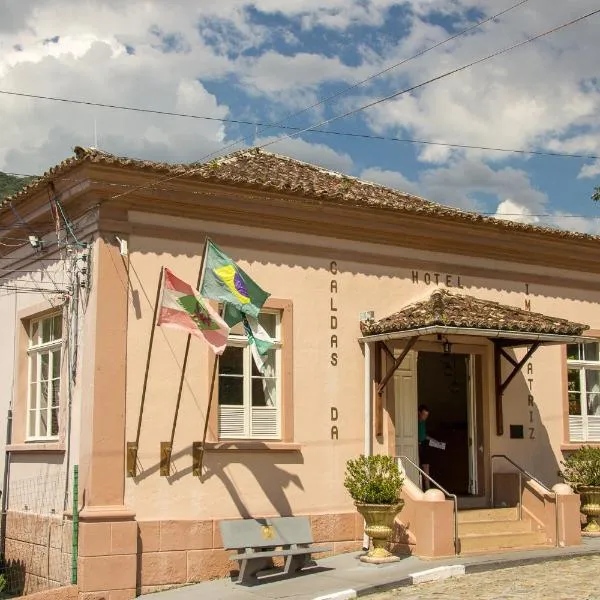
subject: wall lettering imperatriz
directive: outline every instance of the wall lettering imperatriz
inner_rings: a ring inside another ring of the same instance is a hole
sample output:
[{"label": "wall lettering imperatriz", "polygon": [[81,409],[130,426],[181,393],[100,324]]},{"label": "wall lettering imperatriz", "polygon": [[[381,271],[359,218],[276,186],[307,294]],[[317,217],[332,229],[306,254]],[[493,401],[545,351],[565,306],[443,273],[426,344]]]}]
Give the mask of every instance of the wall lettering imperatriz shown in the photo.
[{"label": "wall lettering imperatriz", "polygon": [[456,275],[436,272],[423,272],[416,270],[412,270],[411,274],[413,283],[416,284],[423,283],[426,285],[444,285],[447,287],[463,288],[460,275]]},{"label": "wall lettering imperatriz", "polygon": [[534,372],[532,362],[527,362],[527,369],[528,397],[527,403],[528,415],[528,425],[527,429],[529,434],[529,439],[535,439],[535,431],[536,433],[535,424],[535,402],[533,394],[533,388],[534,380],[533,376]]},{"label": "wall lettering imperatriz", "polygon": [[[529,311],[531,311],[531,301],[529,297],[525,298],[525,309]],[[525,285],[525,295],[528,296],[529,296],[529,285],[527,282]]]}]

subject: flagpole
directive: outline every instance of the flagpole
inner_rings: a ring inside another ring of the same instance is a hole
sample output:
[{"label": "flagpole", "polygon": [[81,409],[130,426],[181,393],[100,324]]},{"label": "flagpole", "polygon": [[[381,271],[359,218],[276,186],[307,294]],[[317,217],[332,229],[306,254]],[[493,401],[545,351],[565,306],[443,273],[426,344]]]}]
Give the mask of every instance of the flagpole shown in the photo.
[{"label": "flagpole", "polygon": [[206,415],[201,448],[200,449],[200,453],[198,467],[198,473],[201,477],[207,435],[212,404],[213,400],[216,377],[219,361],[219,355],[215,355],[211,380],[211,385],[210,387],[208,405]]},{"label": "flagpole", "polygon": [[[213,363],[213,367],[212,371],[207,410],[206,412],[204,428],[198,464],[198,475],[201,476],[205,449],[206,440],[210,419],[210,414],[212,406],[216,378],[219,362],[219,355],[215,355]],[[205,244],[205,256],[208,251],[208,246],[209,242],[212,243],[211,239],[207,237]],[[223,317],[224,307],[219,312],[219,316]]]},{"label": "flagpole", "polygon": [[[183,387],[187,365],[192,334],[188,334],[186,344],[180,379],[178,391],[175,411],[168,450],[167,464],[166,467],[167,474],[170,474],[170,463],[174,440]],[[208,242],[208,237],[206,237],[204,250],[202,256],[197,283],[196,290],[200,289],[203,278],[205,261]]]},{"label": "flagpole", "polygon": [[143,384],[140,409],[135,440],[134,445],[129,445],[128,451],[130,450],[128,457],[131,456],[131,462],[128,466],[128,472],[129,476],[135,476],[137,465],[137,455],[139,444],[147,387],[150,363],[153,345],[160,294],[163,281],[164,267],[161,267],[154,306],[152,322],[148,350]]}]

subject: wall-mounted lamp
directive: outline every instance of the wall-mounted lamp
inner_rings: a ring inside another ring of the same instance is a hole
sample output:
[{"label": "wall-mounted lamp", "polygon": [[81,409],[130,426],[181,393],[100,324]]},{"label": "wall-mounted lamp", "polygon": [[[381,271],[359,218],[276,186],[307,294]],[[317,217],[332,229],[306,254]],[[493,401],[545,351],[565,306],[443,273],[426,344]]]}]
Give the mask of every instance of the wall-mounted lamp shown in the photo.
[{"label": "wall-mounted lamp", "polygon": [[35,235],[29,235],[28,238],[30,244],[33,249],[40,250],[42,247],[43,242],[39,236]]},{"label": "wall-mounted lamp", "polygon": [[451,343],[447,340],[449,339],[445,339],[442,344],[444,354],[450,354],[451,352]]}]

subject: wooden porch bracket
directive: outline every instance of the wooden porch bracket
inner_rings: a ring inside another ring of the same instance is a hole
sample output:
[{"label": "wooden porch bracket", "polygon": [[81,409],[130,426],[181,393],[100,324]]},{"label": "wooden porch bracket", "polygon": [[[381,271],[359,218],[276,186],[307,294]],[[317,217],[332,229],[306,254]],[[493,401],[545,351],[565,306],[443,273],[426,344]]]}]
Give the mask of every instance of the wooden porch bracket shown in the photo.
[{"label": "wooden porch bracket", "polygon": [[387,355],[389,357],[393,360],[395,360],[394,354],[393,353],[390,349],[385,342],[379,342],[380,345],[383,349]]},{"label": "wooden porch bracket", "polygon": [[[534,342],[522,359],[518,362],[509,355],[503,348],[507,345],[497,340],[494,340],[494,362],[495,380],[496,402],[496,421],[497,435],[502,436],[504,432],[503,415],[503,394],[507,387],[541,344],[540,342]],[[513,369],[504,381],[502,381],[501,364],[502,356],[513,366]]]},{"label": "wooden porch bracket", "polygon": [[386,374],[383,379],[380,383],[377,389],[377,395],[381,396],[387,384],[392,377],[394,373],[398,368],[401,364],[416,342],[420,336],[415,336],[408,339],[408,342],[406,346],[403,350],[399,357],[395,359],[394,363],[390,369]]}]

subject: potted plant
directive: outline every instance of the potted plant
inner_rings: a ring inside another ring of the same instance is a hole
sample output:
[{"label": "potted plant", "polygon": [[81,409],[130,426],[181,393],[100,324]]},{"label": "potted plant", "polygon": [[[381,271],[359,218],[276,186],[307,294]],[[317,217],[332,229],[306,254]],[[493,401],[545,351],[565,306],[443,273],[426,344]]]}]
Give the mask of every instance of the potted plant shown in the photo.
[{"label": "potted plant", "polygon": [[581,502],[581,511],[587,518],[587,524],[582,531],[588,534],[600,534],[600,525],[598,521],[600,514],[600,448],[595,448],[584,446],[570,454],[562,461],[563,469],[562,474],[566,482],[570,484],[576,492],[580,494]]},{"label": "potted plant", "polygon": [[386,544],[392,536],[394,520],[404,505],[404,501],[399,498],[403,483],[403,477],[394,458],[382,455],[368,456],[361,455],[357,458],[347,461],[344,485],[350,494],[359,512],[365,520],[365,534],[372,538],[373,548],[360,559],[366,562],[386,562],[398,559],[386,549]]}]

